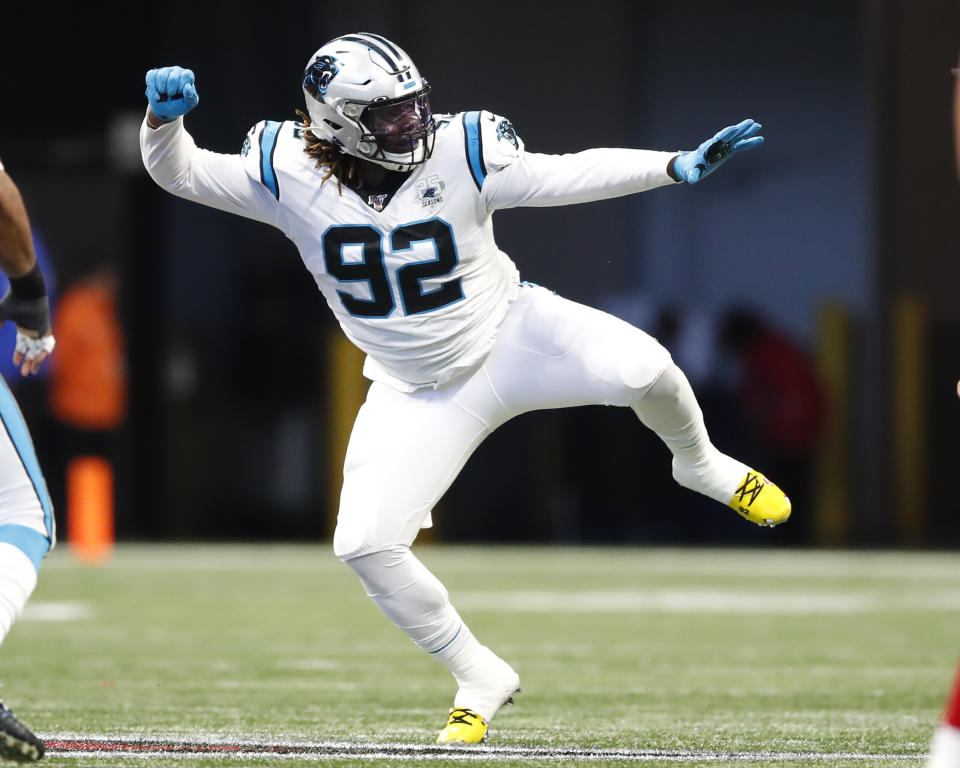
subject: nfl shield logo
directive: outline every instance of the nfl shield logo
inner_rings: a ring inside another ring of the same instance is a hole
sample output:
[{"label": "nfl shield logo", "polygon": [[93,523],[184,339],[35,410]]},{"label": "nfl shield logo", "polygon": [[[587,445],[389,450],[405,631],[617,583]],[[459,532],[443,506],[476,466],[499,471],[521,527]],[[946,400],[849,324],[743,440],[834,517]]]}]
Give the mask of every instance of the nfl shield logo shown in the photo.
[{"label": "nfl shield logo", "polygon": [[382,211],[389,194],[373,194],[368,196],[368,205],[378,212]]}]

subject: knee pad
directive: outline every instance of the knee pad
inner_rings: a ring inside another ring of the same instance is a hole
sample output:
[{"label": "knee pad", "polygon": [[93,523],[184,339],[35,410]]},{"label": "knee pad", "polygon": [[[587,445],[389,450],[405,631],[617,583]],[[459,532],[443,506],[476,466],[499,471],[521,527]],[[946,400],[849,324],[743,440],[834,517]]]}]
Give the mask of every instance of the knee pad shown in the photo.
[{"label": "knee pad", "polygon": [[620,354],[618,370],[619,377],[623,385],[636,392],[636,400],[640,399],[663,378],[663,374],[673,363],[672,358],[668,350],[651,337],[645,334],[640,343],[629,347]]},{"label": "knee pad", "polygon": [[333,546],[334,554],[340,559],[345,561],[358,556],[367,548],[365,531],[362,525],[355,522],[340,519],[336,526],[333,539]]},{"label": "knee pad", "polygon": [[430,527],[432,522],[429,508],[424,506],[420,511],[411,513],[404,504],[381,501],[376,492],[363,488],[363,483],[354,480],[342,495],[339,516],[333,539],[334,552],[342,561],[367,554],[397,547],[409,547],[422,527]]}]

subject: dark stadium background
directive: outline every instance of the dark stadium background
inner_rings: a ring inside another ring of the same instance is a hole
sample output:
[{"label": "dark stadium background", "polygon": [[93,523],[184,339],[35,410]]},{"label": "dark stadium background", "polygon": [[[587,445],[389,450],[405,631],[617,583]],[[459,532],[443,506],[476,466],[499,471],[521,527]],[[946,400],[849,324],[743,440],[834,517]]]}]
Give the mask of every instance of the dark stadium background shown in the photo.
[{"label": "dark stadium background", "polygon": [[[833,386],[824,447],[807,458],[811,478],[790,524],[773,532],[753,529],[719,507],[673,486],[666,449],[626,411],[599,407],[529,414],[505,426],[482,446],[437,509],[435,539],[635,543],[753,543],[956,547],[960,542],[956,439],[960,408],[954,389],[960,370],[960,192],[953,159],[950,73],[960,47],[960,5],[951,0],[867,0],[724,4],[712,2],[472,3],[334,3],[310,2],[125,5],[123,12],[37,3],[5,10],[1,34],[0,155],[22,191],[63,285],[91,253],[111,258],[121,269],[132,400],[118,459],[117,535],[122,539],[320,539],[330,536],[330,499],[338,479],[331,471],[330,355],[337,328],[291,244],[276,230],[173,198],[154,186],[140,164],[135,132],[144,111],[143,74],[150,67],[176,63],[195,69],[201,105],[186,120],[200,146],[234,153],[253,122],[288,119],[302,102],[298,79],[309,55],[327,39],[354,30],[377,31],[404,46],[433,85],[435,112],[485,108],[509,116],[531,151],[568,152],[595,146],[689,149],[724,126],[750,116],[764,123],[766,144],[729,164],[704,184],[565,209],[504,211],[497,215],[498,242],[517,262],[524,278],[638,321],[668,341],[667,309],[687,321],[707,311],[708,325],[738,306],[754,310],[805,348]],[[762,469],[773,462],[740,417],[732,394],[707,373],[695,381],[716,444]],[[42,380],[13,383],[44,460],[52,435]],[[911,351],[920,364],[900,363]]]}]

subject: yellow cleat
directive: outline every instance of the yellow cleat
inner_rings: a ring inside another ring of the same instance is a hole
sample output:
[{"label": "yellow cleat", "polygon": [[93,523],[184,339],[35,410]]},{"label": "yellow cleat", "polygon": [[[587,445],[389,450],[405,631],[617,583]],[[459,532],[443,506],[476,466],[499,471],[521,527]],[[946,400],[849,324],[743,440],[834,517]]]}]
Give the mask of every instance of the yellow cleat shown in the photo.
[{"label": "yellow cleat", "polygon": [[772,527],[784,522],[791,516],[791,502],[782,490],[762,475],[753,471],[748,471],[728,505],[746,519],[758,525]]},{"label": "yellow cleat", "polygon": [[485,740],[487,734],[488,724],[481,716],[471,710],[463,708],[451,708],[449,720],[443,730],[438,734],[437,743],[461,743],[466,744],[479,743]]}]

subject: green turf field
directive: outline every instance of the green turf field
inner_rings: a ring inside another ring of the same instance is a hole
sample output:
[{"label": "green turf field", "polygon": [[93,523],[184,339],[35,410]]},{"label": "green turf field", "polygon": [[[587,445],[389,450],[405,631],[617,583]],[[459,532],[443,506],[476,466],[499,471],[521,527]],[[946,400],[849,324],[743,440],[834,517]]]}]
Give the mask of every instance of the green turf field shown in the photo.
[{"label": "green turf field", "polygon": [[507,766],[561,765],[920,766],[960,653],[960,554],[833,553],[729,550],[418,547],[419,556],[442,579],[476,635],[515,665],[525,688],[516,705],[501,710],[481,750],[433,747],[454,692],[451,676],[388,623],[327,546],[127,546],[102,567],[78,566],[63,545],[48,558],[27,612],[0,650],[4,701],[53,746],[44,761],[48,765],[164,766],[473,764]]}]

